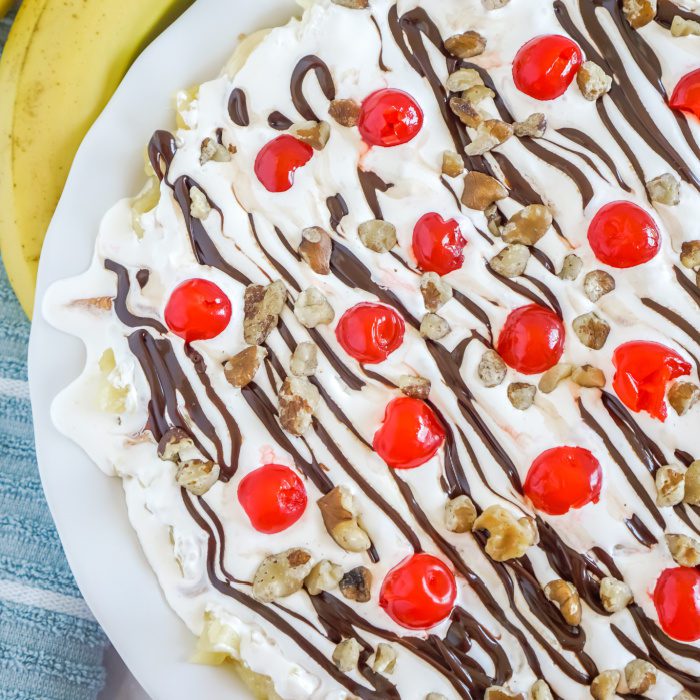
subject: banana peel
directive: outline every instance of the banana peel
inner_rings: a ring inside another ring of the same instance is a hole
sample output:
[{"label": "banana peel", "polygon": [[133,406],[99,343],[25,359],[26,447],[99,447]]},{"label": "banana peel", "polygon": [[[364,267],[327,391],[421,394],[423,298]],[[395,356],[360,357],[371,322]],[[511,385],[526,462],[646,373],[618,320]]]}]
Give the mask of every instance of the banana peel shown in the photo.
[{"label": "banana peel", "polygon": [[26,313],[31,318],[39,257],[44,237],[64,185],[75,154],[86,132],[104,107],[133,61],[147,44],[191,5],[193,0],[24,0],[15,20],[0,61],[0,234],[0,249],[9,278]]}]

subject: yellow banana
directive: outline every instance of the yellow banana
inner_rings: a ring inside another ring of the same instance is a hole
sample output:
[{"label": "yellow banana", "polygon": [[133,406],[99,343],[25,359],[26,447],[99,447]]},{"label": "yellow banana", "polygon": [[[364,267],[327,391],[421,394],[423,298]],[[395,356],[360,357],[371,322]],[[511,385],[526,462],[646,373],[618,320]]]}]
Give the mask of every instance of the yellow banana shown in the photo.
[{"label": "yellow banana", "polygon": [[0,247],[9,278],[25,311],[31,316],[38,261],[45,233],[61,193],[75,153],[84,135],[113,93],[127,69],[146,44],[189,6],[193,0],[23,0],[0,61],[0,226]]}]

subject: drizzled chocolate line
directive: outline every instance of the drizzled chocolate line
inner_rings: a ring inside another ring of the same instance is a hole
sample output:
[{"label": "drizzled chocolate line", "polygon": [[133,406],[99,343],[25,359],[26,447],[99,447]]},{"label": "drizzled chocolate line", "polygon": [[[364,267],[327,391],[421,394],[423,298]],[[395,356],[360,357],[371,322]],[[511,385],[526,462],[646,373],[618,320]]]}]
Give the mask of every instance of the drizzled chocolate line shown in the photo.
[{"label": "drizzled chocolate line", "polygon": [[391,72],[391,69],[384,63],[383,56],[383,38],[380,26],[375,16],[371,14],[371,20],[375,26],[379,36],[380,44],[380,48],[378,58],[378,66],[382,72]]},{"label": "drizzled chocolate line", "polygon": [[309,71],[313,70],[325,97],[330,101],[335,100],[335,85],[329,69],[325,62],[315,55],[308,55],[300,60],[294,69],[291,80],[290,88],[293,104],[304,120],[320,121],[303,94],[303,83]]},{"label": "drizzled chocolate line", "polygon": [[268,125],[272,128],[279,131],[284,131],[289,129],[293,125],[293,121],[285,116],[285,115],[278,111],[273,111],[268,117]]},{"label": "drizzled chocolate line", "polygon": [[378,192],[385,193],[395,185],[386,182],[374,172],[364,170],[358,167],[357,171],[358,179],[368,205],[375,219],[383,221],[384,217],[378,199]]},{"label": "drizzled chocolate line", "polygon": [[170,132],[162,130],[156,130],[150,140],[147,150],[150,163],[159,180],[164,181],[169,185],[168,177],[170,166],[177,150],[176,142],[174,137]]},{"label": "drizzled chocolate line", "polygon": [[231,93],[228,104],[228,112],[231,119],[237,126],[244,127],[249,126],[250,122],[246,96],[242,89],[236,87]]}]

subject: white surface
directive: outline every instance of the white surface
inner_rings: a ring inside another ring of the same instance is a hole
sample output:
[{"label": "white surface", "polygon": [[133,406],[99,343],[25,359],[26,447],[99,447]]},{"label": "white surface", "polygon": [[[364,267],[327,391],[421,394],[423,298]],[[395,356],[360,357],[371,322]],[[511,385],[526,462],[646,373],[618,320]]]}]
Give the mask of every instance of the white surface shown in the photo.
[{"label": "white surface", "polygon": [[[103,475],[79,448],[53,428],[48,410],[55,395],[81,372],[84,354],[80,342],[55,330],[37,313],[32,328],[29,352],[29,370],[38,462],[47,499],[75,577],[85,599],[118,651],[149,695],[155,699],[243,697],[245,692],[229,672],[187,664],[193,641],[190,633],[164,601],[155,578],[145,560],[128,520],[120,481]],[[172,97],[177,89],[216,75],[232,51],[239,34],[285,22],[295,10],[293,0],[200,0],[141,56],[81,146],[46,239],[39,271],[36,309],[40,309],[44,292],[53,281],[82,272],[89,264],[97,229],[104,212],[118,199],[135,194],[142,184],[142,151],[155,128],[166,128],[173,123]]]}]

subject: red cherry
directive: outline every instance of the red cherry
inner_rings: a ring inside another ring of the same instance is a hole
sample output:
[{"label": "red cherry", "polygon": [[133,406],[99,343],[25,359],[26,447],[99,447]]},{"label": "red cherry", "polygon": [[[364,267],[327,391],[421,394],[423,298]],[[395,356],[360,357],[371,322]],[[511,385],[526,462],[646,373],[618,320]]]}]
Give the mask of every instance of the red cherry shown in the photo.
[{"label": "red cherry", "polygon": [[682,78],[677,85],[670,100],[671,107],[685,112],[693,114],[700,119],[700,69],[696,69]]},{"label": "red cherry", "polygon": [[532,39],[520,48],[513,63],[513,77],[517,88],[529,96],[542,101],[552,100],[563,95],[574,79],[583,61],[583,56],[577,44],[569,38],[559,35],[544,35]]},{"label": "red cherry", "polygon": [[383,423],[374,436],[373,447],[377,454],[391,467],[397,469],[410,469],[422,465],[434,456],[445,440],[445,430],[442,424],[428,404],[418,399],[402,397],[394,399],[387,405]]},{"label": "red cherry", "polygon": [[645,210],[630,202],[618,201],[609,204],[600,209],[593,219],[588,230],[588,240],[595,255],[601,262],[616,268],[628,268],[643,264],[654,258],[660,248],[660,233],[653,219]]},{"label": "red cherry", "polygon": [[664,570],[657,581],[654,593],[654,601],[660,624],[665,633],[674,639],[685,642],[694,642],[700,640],[700,570],[693,568],[671,568]]},{"label": "red cherry", "polygon": [[371,303],[360,303],[346,311],[341,318],[336,329],[337,340],[347,353],[360,362],[372,364],[382,362],[402,344],[405,330],[405,324],[402,318],[395,310],[383,305]]},{"label": "red cherry", "polygon": [[229,323],[232,311],[230,301],[223,291],[215,284],[205,279],[191,279],[182,283],[173,290],[165,308],[165,321],[170,330],[188,342],[211,339],[217,336],[225,330]]},{"label": "red cherry", "polygon": [[644,341],[631,341],[620,346],[614,351],[613,361],[616,371],[613,380],[613,388],[622,402],[634,412],[646,411],[653,417],[665,422],[667,415],[667,407],[665,402],[666,388],[669,382],[681,376],[690,374],[692,367],[678,353],[659,343]]},{"label": "red cherry", "polygon": [[403,627],[416,630],[429,629],[446,619],[452,612],[456,597],[456,584],[454,576],[450,570],[440,559],[425,553],[420,553],[407,558],[386,575],[381,588],[379,601],[380,605],[393,620]]},{"label": "red cherry", "polygon": [[562,322],[554,312],[535,303],[516,309],[510,313],[499,336],[497,343],[497,351],[509,366],[524,374],[535,374],[543,372],[557,364],[563,352],[565,336],[565,330]]},{"label": "red cherry", "polygon": [[410,95],[400,90],[392,89],[383,89],[370,94],[362,104],[358,127],[364,141],[373,146],[392,147],[406,143],[413,139],[421,129],[423,124],[423,113],[420,107]]},{"label": "red cherry", "polygon": [[286,134],[278,137],[267,143],[259,152],[254,165],[256,176],[269,192],[282,192],[287,191],[292,187],[294,180],[294,174],[297,169],[306,165],[313,155],[313,148],[309,145],[290,135]]},{"label": "red cherry", "polygon": [[462,267],[464,260],[464,254],[463,250],[467,243],[461,233],[457,221],[453,219],[445,220],[437,213],[427,213],[415,225],[413,233],[413,252],[421,270],[435,272],[440,275],[445,275]]},{"label": "red cherry", "polygon": [[578,509],[591,502],[597,503],[600,497],[602,482],[602,470],[598,461],[589,450],[579,447],[562,446],[545,451],[536,458],[530,468],[524,486],[524,491],[537,509],[551,515],[563,515],[573,508]]},{"label": "red cherry", "polygon": [[267,464],[246,475],[241,481],[238,487],[238,498],[252,525],[258,531],[267,534],[274,534],[287,529],[299,520],[304,512],[307,504],[307,495],[304,485],[296,473],[286,466],[274,464]]}]

